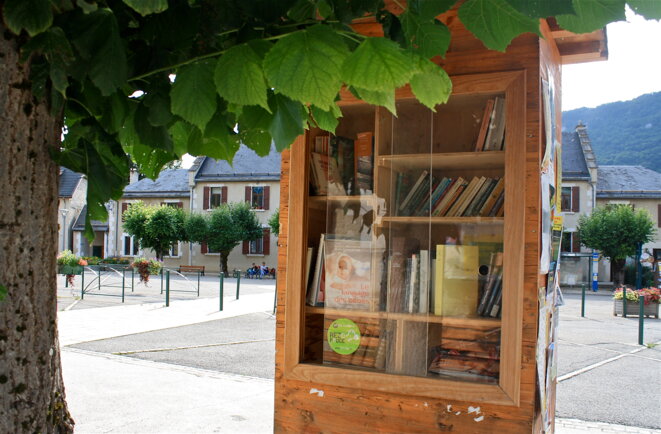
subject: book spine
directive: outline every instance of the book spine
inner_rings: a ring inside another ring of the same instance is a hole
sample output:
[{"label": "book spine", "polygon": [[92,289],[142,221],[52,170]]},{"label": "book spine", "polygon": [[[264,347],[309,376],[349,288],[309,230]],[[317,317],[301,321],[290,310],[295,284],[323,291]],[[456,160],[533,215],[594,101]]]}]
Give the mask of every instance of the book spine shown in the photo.
[{"label": "book spine", "polygon": [[478,136],[475,143],[475,151],[479,152],[484,150],[484,145],[487,132],[494,104],[494,99],[489,99],[486,103],[484,112],[479,131]]},{"label": "book spine", "polygon": [[426,170],[424,170],[405,198],[400,206],[400,211],[405,209],[427,176],[429,172]]}]

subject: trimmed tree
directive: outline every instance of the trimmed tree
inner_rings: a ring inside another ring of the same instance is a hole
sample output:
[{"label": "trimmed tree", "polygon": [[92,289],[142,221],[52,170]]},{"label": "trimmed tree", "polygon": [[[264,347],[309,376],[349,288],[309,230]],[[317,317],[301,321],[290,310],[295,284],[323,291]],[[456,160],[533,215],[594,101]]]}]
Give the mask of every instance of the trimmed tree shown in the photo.
[{"label": "trimmed tree", "polygon": [[268,223],[271,229],[271,231],[277,238],[279,235],[280,226],[279,213],[279,207],[271,216],[268,221]]},{"label": "trimmed tree", "polygon": [[245,202],[238,203],[226,203],[216,208],[208,215],[193,214],[188,220],[186,227],[189,239],[194,242],[206,243],[209,249],[220,253],[219,263],[221,271],[228,275],[228,258],[232,250],[242,242],[256,240],[263,236],[263,230],[255,214],[251,209],[249,204]]},{"label": "trimmed tree", "polygon": [[169,206],[147,206],[142,202],[138,202],[130,205],[123,215],[124,219],[124,228],[129,235],[134,236],[142,248],[148,248],[154,250],[157,259],[162,260],[165,254],[172,248],[174,244],[180,241],[187,241],[184,223],[185,221],[185,214],[182,209]]},{"label": "trimmed tree", "polygon": [[591,215],[584,215],[579,218],[578,231],[580,241],[584,246],[598,251],[611,261],[613,278],[616,285],[621,285],[624,281],[624,266],[628,257],[635,255],[637,245],[651,241],[656,234],[656,230],[648,212],[644,210],[635,211],[630,205],[609,205],[596,208]]},{"label": "trimmed tree", "polygon": [[[458,2],[411,0],[400,15],[383,8],[383,1],[309,0],[267,1],[221,0],[94,0],[0,0],[0,114],[0,142],[3,146],[0,162],[0,184],[9,193],[0,204],[0,289],[0,385],[0,432],[68,432],[74,428],[64,398],[56,324],[57,164],[88,176],[86,235],[93,238],[92,219],[106,220],[105,202],[120,198],[129,176],[131,158],[137,162],[140,172],[155,180],[162,166],[186,153],[231,160],[243,141],[260,155],[267,155],[273,140],[278,150],[284,149],[311,124],[333,133],[341,113],[335,102],[343,85],[368,102],[392,108],[392,92],[408,82],[422,104],[430,107],[446,101],[451,92],[451,81],[443,69],[427,59],[446,54],[451,35],[445,24],[435,18]],[[504,51],[511,40],[524,32],[539,32],[539,18],[555,16],[562,29],[584,34],[625,18],[625,4],[649,19],[661,19],[661,2],[638,0],[557,0],[463,0],[457,8],[462,23],[489,48]],[[373,17],[384,24],[385,37],[367,37],[356,33],[349,25],[353,19]],[[65,119],[67,135],[60,142]]]}]

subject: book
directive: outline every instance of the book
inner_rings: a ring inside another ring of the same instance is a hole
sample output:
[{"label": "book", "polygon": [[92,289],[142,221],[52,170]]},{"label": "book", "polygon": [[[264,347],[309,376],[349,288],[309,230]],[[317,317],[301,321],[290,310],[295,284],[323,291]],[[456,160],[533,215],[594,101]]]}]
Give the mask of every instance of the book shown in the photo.
[{"label": "book", "polygon": [[325,306],[329,308],[374,311],[378,305],[378,298],[372,282],[371,266],[372,256],[371,241],[337,239],[326,237],[324,251],[325,279]]},{"label": "book", "polygon": [[418,187],[412,198],[402,212],[402,215],[408,216],[412,216],[416,215],[416,211],[430,194],[430,183],[432,182],[432,178],[429,173]]},{"label": "book", "polygon": [[371,194],[373,190],[373,173],[374,167],[373,152],[373,138],[374,134],[371,132],[359,132],[355,141],[354,155],[355,179],[355,187],[352,191],[352,194],[359,195]]},{"label": "book", "polygon": [[491,217],[499,216],[498,214],[503,210],[504,200],[504,192],[501,192],[491,210],[488,215]]},{"label": "book", "polygon": [[490,178],[486,178],[485,182],[483,183],[474,196],[473,200],[470,203],[466,208],[462,215],[465,216],[475,216],[482,203],[486,200],[490,192],[495,186],[497,182],[496,180]]},{"label": "book", "polygon": [[357,194],[354,192],[355,186],[355,155],[354,151],[355,145],[353,140],[349,138],[340,136],[333,136],[330,140],[330,151],[331,157],[337,161],[337,166],[340,179],[346,195]]},{"label": "book", "polygon": [[308,247],[306,257],[306,269],[305,267],[306,273],[305,282],[306,288],[309,288],[310,282],[310,274],[312,263],[312,259],[314,252],[314,248],[312,247]]},{"label": "book", "polygon": [[470,316],[475,314],[477,309],[478,257],[478,248],[475,246],[438,244],[436,248],[436,277],[434,290],[435,294],[434,314],[446,316]]},{"label": "book", "polygon": [[484,204],[482,206],[478,214],[480,216],[487,216],[493,207],[498,198],[504,190],[504,178],[500,178],[495,186],[492,190]]},{"label": "book", "polygon": [[480,301],[477,309],[477,313],[482,316],[489,316],[490,310],[493,306],[493,301],[495,298],[495,294],[497,290],[498,282],[502,278],[503,252],[493,252],[491,256],[488,273]]},{"label": "book", "polygon": [[403,200],[404,196],[410,189],[413,181],[410,175],[406,173],[400,172],[397,174],[396,181],[394,203],[393,210],[394,208],[394,215],[397,216],[399,215],[399,206]]},{"label": "book", "polygon": [[448,181],[443,189],[434,200],[431,207],[431,212],[432,216],[435,215],[437,210],[440,206],[444,199],[453,189],[454,184],[457,182],[457,178],[452,179],[448,177]]},{"label": "book", "polygon": [[429,268],[429,250],[420,250],[420,272],[419,295],[419,300],[418,313],[428,313],[429,309],[429,285],[430,281]]},{"label": "book", "polygon": [[477,152],[484,150],[484,145],[492,114],[494,105],[494,99],[489,99],[486,103],[478,135],[475,142],[474,150]]},{"label": "book", "polygon": [[417,312],[419,308],[419,270],[420,258],[419,254],[413,254],[410,260],[410,281],[408,298],[407,307],[407,312],[412,313]]},{"label": "book", "polygon": [[403,307],[401,300],[405,292],[406,270],[406,257],[404,252],[406,241],[405,237],[393,237],[391,244],[391,255],[389,259],[389,266],[388,270],[389,278],[389,284],[387,302],[387,312],[401,312]]},{"label": "book", "polygon": [[430,182],[426,185],[429,187],[424,194],[421,199],[417,201],[415,207],[411,213],[412,216],[428,216],[430,211],[432,194],[436,191],[442,180],[436,178],[431,176]]},{"label": "book", "polygon": [[402,202],[399,206],[399,211],[405,210],[408,204],[409,204],[413,197],[418,191],[429,173],[426,169],[421,174]]},{"label": "book", "polygon": [[321,233],[320,239],[313,277],[308,288],[306,303],[311,306],[323,306],[323,300],[322,275],[322,271],[324,260],[324,254],[325,234]]},{"label": "book", "polygon": [[459,177],[453,185],[452,190],[448,191],[447,195],[441,200],[433,214],[435,216],[446,216],[449,208],[454,204],[457,199],[468,185],[468,183],[463,177]]},{"label": "book", "polygon": [[329,152],[329,147],[330,137],[327,135],[319,135],[321,136],[316,136],[315,139],[314,152],[320,153],[323,154],[328,154]]},{"label": "book", "polygon": [[311,153],[315,183],[315,188],[318,195],[346,195],[346,191],[343,184],[341,175],[335,159],[327,155],[314,152]]},{"label": "book", "polygon": [[465,191],[462,195],[463,196],[462,200],[451,215],[454,216],[462,216],[465,210],[470,204],[476,196],[478,191],[485,182],[487,178],[483,177],[474,177],[473,180],[472,185],[470,189],[467,187]]},{"label": "book", "polygon": [[484,151],[489,151],[500,150],[504,135],[505,119],[505,100],[501,97],[496,97],[495,99],[493,112],[490,121],[489,129],[485,140]]}]

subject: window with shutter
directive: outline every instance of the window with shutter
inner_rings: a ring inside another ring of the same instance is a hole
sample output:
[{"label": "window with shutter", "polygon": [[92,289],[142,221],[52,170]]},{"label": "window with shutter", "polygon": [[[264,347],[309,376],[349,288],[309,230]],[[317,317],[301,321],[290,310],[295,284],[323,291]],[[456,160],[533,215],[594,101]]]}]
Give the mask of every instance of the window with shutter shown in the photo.
[{"label": "window with shutter", "polygon": [[266,228],[263,231],[262,246],[262,250],[264,255],[269,255],[270,253],[270,229]]},{"label": "window with shutter", "polygon": [[201,253],[203,254],[207,254],[208,252],[208,248],[207,243],[203,242],[202,244],[201,242]]},{"label": "window with shutter", "polygon": [[571,187],[572,191],[571,196],[572,194],[571,201],[572,199],[571,206],[571,210],[574,212],[580,212],[580,188],[577,186],[573,186],[575,187]]},{"label": "window with shutter", "polygon": [[209,187],[204,187],[203,190],[203,210],[205,210],[209,209],[209,205],[210,189]]}]

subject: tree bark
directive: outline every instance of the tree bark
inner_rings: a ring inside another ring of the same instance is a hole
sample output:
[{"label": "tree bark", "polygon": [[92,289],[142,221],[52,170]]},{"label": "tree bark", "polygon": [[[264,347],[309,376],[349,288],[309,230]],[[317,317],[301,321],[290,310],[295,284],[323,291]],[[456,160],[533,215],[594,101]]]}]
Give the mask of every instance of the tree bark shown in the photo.
[{"label": "tree bark", "polygon": [[6,298],[0,302],[0,433],[38,432],[73,432],[74,423],[67,409],[63,384],[57,328],[56,262],[57,246],[58,168],[49,155],[49,150],[59,147],[62,121],[62,116],[52,116],[46,101],[38,101],[30,94],[29,67],[20,63],[17,37],[9,33],[0,20],[0,143],[2,155],[0,159],[0,184],[3,190],[3,199],[0,203],[0,284],[8,290]]},{"label": "tree bark", "polygon": [[626,259],[618,259],[616,260],[612,260],[613,279],[616,287],[618,287],[624,284],[624,268],[626,264]]},{"label": "tree bark", "polygon": [[221,251],[220,254],[220,270],[226,275],[224,276],[229,276],[228,271],[228,257],[230,252],[225,251]]}]

